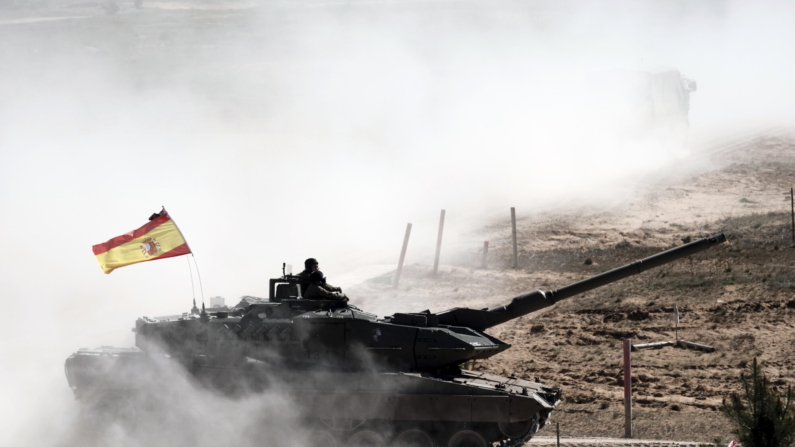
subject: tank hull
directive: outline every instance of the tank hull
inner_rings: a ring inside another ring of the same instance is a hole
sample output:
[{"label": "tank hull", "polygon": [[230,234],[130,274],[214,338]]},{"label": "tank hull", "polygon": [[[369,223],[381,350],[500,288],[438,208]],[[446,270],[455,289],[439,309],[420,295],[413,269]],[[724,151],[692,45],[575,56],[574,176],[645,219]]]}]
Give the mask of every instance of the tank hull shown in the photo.
[{"label": "tank hull", "polygon": [[543,425],[560,400],[560,390],[514,377],[504,377],[466,370],[453,374],[390,372],[351,372],[304,370],[284,370],[256,360],[233,366],[207,365],[198,360],[182,365],[176,359],[154,358],[138,349],[104,348],[78,351],[67,359],[65,367],[68,381],[77,398],[90,407],[111,398],[134,403],[146,390],[146,384],[141,381],[142,371],[155,371],[166,362],[185,370],[191,379],[202,386],[223,393],[231,398],[249,396],[254,392],[266,392],[275,390],[287,396],[295,406],[289,417],[301,418],[305,427],[326,430],[341,445],[349,444],[351,437],[362,430],[378,433],[389,446],[406,430],[420,430],[433,440],[433,445],[446,446],[457,433],[473,430],[488,443],[502,441],[514,446],[526,442]]}]

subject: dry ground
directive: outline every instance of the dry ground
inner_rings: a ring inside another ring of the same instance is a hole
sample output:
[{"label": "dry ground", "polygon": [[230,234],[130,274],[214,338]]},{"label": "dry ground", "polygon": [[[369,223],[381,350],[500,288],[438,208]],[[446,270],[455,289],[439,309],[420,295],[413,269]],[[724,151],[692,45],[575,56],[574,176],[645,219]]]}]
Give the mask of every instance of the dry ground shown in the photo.
[{"label": "dry ground", "polygon": [[[739,388],[739,375],[756,355],[777,388],[795,383],[795,360],[792,356],[795,339],[795,250],[792,245],[788,194],[795,165],[795,137],[786,131],[751,139],[742,144],[694,153],[710,166],[687,176],[667,177],[647,186],[635,201],[609,210],[580,209],[525,217],[518,222],[520,270],[511,269],[510,222],[501,222],[483,230],[481,240],[498,241],[487,269],[472,268],[471,261],[443,270],[437,278],[430,277],[428,265],[408,265],[398,291],[390,290],[388,277],[377,278],[348,292],[355,297],[378,296],[408,302],[433,302],[433,311],[456,306],[483,307],[507,303],[511,297],[536,288],[553,289],[700,237],[725,231],[729,242],[716,248],[568,300],[550,308],[491,329],[489,333],[514,346],[508,351],[476,364],[475,369],[539,380],[563,388],[565,399],[551,420],[560,424],[563,437],[603,436],[616,438],[623,434],[623,392],[621,340],[630,337],[634,343],[674,340],[672,309],[677,304],[681,312],[680,337],[716,347],[714,354],[676,348],[633,352],[634,427],[637,438],[707,442],[730,439],[731,426],[718,410],[723,398]],[[554,429],[548,427],[542,435],[551,436]],[[470,252],[461,259],[476,259]]]}]

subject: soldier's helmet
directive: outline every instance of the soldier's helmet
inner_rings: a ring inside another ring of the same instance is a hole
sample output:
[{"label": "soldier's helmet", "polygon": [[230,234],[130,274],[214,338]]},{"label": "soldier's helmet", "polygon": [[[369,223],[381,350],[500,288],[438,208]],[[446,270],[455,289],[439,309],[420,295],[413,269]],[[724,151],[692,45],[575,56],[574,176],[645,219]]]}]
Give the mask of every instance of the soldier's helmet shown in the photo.
[{"label": "soldier's helmet", "polygon": [[309,275],[309,279],[310,283],[313,283],[319,281],[325,283],[325,278],[323,273],[319,270],[318,270],[314,272],[313,272]]}]

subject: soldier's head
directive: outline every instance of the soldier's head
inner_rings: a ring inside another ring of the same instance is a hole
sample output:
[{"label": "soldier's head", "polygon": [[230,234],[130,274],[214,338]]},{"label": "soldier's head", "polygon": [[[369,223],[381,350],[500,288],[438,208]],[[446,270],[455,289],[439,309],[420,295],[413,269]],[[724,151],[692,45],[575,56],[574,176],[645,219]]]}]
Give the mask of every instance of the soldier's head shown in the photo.
[{"label": "soldier's head", "polygon": [[316,270],[309,275],[309,279],[310,283],[320,282],[321,283],[325,283],[325,278],[323,273],[319,270]]},{"label": "soldier's head", "polygon": [[305,269],[309,271],[316,271],[319,269],[319,265],[318,261],[314,258],[308,258],[305,262]]}]

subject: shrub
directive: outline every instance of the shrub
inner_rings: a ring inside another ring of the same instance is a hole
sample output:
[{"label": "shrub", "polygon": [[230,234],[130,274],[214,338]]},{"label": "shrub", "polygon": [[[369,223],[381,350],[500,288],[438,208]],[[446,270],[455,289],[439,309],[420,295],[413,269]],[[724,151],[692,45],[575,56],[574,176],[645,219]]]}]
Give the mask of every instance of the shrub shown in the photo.
[{"label": "shrub", "polygon": [[795,443],[795,409],[789,405],[793,402],[792,388],[788,387],[785,396],[780,395],[771,385],[754,358],[749,377],[742,373],[740,378],[743,386],[742,395],[733,392],[728,401],[724,399],[721,410],[730,420],[734,426],[733,432],[744,447],[788,447]]}]

